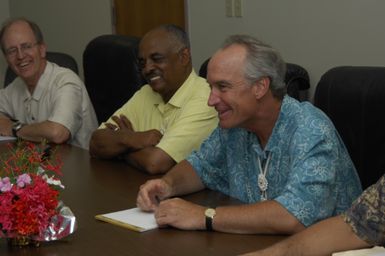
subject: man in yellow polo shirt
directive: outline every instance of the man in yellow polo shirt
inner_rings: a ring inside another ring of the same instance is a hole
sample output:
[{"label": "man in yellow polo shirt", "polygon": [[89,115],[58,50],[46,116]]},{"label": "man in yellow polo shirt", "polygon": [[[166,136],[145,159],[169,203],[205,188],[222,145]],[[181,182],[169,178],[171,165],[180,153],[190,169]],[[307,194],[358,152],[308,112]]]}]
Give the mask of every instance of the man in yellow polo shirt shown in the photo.
[{"label": "man in yellow polo shirt", "polygon": [[207,105],[210,89],[205,79],[198,77],[192,67],[189,41],[185,32],[180,28],[174,25],[163,25],[148,32],[142,39],[139,46],[139,63],[142,73],[148,84],[144,86],[123,106],[115,112],[111,118],[104,123],[93,133],[90,143],[90,155],[107,159],[122,157],[131,165],[152,174],[167,172],[171,167],[182,160],[194,150],[199,148],[201,143],[213,130],[217,125],[218,121],[215,109]]}]

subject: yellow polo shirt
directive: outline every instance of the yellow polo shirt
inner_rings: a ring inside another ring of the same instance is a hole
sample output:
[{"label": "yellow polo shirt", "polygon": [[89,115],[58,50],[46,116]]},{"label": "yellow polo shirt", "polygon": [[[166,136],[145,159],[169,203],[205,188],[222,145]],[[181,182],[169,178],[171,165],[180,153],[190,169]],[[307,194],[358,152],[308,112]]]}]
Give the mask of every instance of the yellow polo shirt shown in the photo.
[{"label": "yellow polo shirt", "polygon": [[[194,150],[199,149],[201,143],[211,133],[218,123],[217,113],[214,108],[207,106],[210,89],[205,79],[198,76],[193,70],[192,72],[184,83],[171,98],[168,103],[164,103],[160,95],[152,90],[150,86],[146,85],[136,92],[130,100],[112,115],[124,115],[130,120],[135,131],[146,131],[152,129],[157,129],[164,133],[160,142],[156,146],[160,148],[173,158],[177,163],[184,159]],[[114,123],[111,117],[107,122]],[[101,127],[105,127],[103,123]]]}]

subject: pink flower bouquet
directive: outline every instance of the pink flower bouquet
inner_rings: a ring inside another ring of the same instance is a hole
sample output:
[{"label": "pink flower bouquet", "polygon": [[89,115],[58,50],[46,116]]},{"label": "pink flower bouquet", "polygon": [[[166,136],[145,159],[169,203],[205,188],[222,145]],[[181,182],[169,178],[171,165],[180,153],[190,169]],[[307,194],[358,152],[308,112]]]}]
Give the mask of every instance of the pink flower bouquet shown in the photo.
[{"label": "pink flower bouquet", "polygon": [[0,237],[10,238],[27,237],[36,241],[46,241],[55,240],[65,236],[73,232],[76,226],[75,219],[71,211],[59,201],[59,190],[65,188],[57,177],[61,175],[60,170],[62,165],[60,159],[52,160],[48,155],[49,151],[41,149],[43,147],[27,142],[19,141],[16,146],[9,145],[9,151],[5,158],[1,160],[0,167]]}]

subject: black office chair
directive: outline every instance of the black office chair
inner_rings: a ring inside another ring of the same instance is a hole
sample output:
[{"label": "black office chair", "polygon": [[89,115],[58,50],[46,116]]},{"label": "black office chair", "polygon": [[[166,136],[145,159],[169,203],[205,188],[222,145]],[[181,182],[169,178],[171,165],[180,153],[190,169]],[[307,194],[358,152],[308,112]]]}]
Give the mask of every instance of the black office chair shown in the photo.
[{"label": "black office chair", "polygon": [[326,72],[321,78],[316,89],[314,99],[314,104],[325,112],[333,122],[344,142],[354,163],[360,177],[364,189],[377,181],[385,172],[385,120],[384,116],[385,110],[385,67],[354,67],[346,66],[333,68]]},{"label": "black office chair", "polygon": [[[304,68],[296,64],[291,63],[287,63],[287,67],[285,78],[285,82],[287,86],[287,93],[292,97],[297,99],[298,100],[302,100],[301,96],[301,92],[304,91],[308,90],[310,87],[310,81],[308,73]],[[199,76],[204,77],[202,78],[207,78],[207,66],[210,59],[210,58],[204,61],[200,67],[199,72]]]},{"label": "black office chair", "polygon": [[87,45],[83,54],[83,61],[85,84],[94,107],[99,123],[106,121],[112,114],[132,97],[132,96],[144,83],[139,70],[137,60],[137,55],[139,40],[140,38],[122,35],[103,35],[95,38]]},{"label": "black office chair", "polygon": [[[55,63],[60,66],[68,68],[75,72],[77,75],[78,73],[78,66],[76,60],[71,56],[69,54],[57,52],[47,52],[46,55],[46,59],[51,62]],[[10,67],[8,67],[6,71],[4,82],[4,87],[8,86],[16,77],[16,74],[12,71]]]},{"label": "black office chair", "polygon": [[298,100],[302,101],[303,99],[301,93],[307,91],[310,87],[310,81],[308,73],[305,68],[299,65],[291,63],[286,63],[286,69],[285,82],[287,86],[287,94],[292,97]]}]

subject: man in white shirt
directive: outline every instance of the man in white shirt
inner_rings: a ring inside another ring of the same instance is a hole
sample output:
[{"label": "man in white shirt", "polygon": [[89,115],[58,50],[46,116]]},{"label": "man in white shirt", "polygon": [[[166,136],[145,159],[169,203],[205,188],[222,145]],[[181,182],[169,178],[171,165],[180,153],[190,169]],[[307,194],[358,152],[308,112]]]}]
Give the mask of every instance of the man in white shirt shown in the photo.
[{"label": "man in white shirt", "polygon": [[0,134],[4,136],[15,136],[24,139],[37,142],[44,140],[57,144],[68,143],[88,149],[89,139],[92,133],[97,127],[97,119],[85,87],[81,80],[75,73],[68,69],[60,67],[46,60],[46,45],[39,27],[35,23],[23,18],[17,18],[5,22],[0,32],[0,41],[1,47],[8,64],[18,77],[8,86],[0,91]]}]

